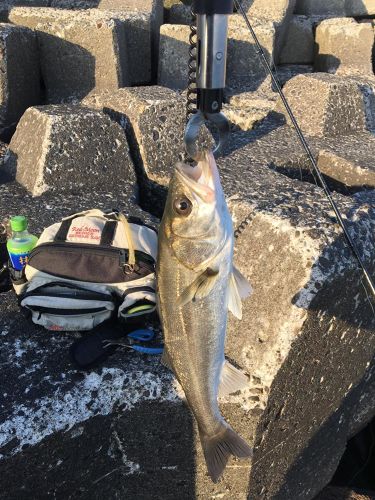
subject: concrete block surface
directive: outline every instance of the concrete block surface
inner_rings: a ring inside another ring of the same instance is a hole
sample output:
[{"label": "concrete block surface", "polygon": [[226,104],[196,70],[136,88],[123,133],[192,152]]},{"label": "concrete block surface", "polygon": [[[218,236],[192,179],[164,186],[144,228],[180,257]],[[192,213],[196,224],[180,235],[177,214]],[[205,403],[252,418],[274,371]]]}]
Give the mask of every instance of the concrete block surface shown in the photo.
[{"label": "concrete block surface", "polygon": [[[357,134],[330,136],[305,136],[309,144],[313,156],[325,178],[330,189],[348,195],[368,189],[375,189],[375,169],[373,163],[373,159],[375,152],[375,142],[373,134],[368,132],[355,133]],[[297,180],[309,182],[314,185],[318,182],[311,173],[312,166],[301,144],[293,127],[286,126],[279,122],[271,114],[250,133],[244,136],[242,146],[240,137],[234,138],[235,147],[246,147],[248,158],[251,163],[261,164]]]},{"label": "concrete block surface", "polygon": [[345,0],[345,7],[347,16],[356,17],[367,16],[371,16],[375,15],[375,0]]},{"label": "concrete block surface", "polygon": [[[285,86],[284,91],[298,122],[305,133],[312,136],[329,136],[346,135],[367,130],[365,103],[364,97],[358,84],[346,78],[323,73],[316,73],[309,75],[300,75],[290,80]],[[283,106],[280,100],[276,109],[287,116]]]},{"label": "concrete block surface", "polygon": [[171,6],[169,10],[168,18],[168,22],[171,24],[190,25],[192,19],[191,10],[191,6],[180,3],[176,3]]},{"label": "concrete block surface", "polygon": [[[126,13],[103,11],[96,9],[81,11],[73,11],[62,9],[19,8],[10,10],[9,19],[12,23],[29,27],[36,30],[39,42],[43,77],[45,82],[48,102],[53,103],[75,99],[80,99],[94,89],[115,89],[131,83],[149,81],[151,77],[151,45],[150,18],[141,13]],[[139,65],[139,57],[144,62]]]},{"label": "concrete block surface", "polygon": [[30,30],[26,28],[4,24],[0,24],[0,138],[4,140],[9,141],[15,130],[17,124],[22,115],[28,107],[41,103],[40,63],[36,35]]},{"label": "concrete block surface", "polygon": [[344,75],[355,75],[362,76],[369,75],[373,76],[372,55],[374,43],[374,30],[370,23],[358,23],[352,19],[328,19],[320,23],[316,31],[316,41],[315,70]]},{"label": "concrete block surface", "polygon": [[260,122],[265,119],[274,108],[275,106],[275,101],[266,99],[256,95],[254,92],[244,92],[230,97],[229,102],[223,106],[223,112],[230,122],[233,128],[245,131],[250,130]]},{"label": "concrete block surface", "polygon": [[313,30],[313,21],[309,18],[305,16],[293,16],[288,27],[286,38],[280,57],[280,64],[312,64],[314,59],[314,44],[315,42]]},{"label": "concrete block surface", "polygon": [[174,25],[164,24],[160,30],[159,60],[158,71],[158,84],[173,89],[186,89],[188,82],[189,39],[190,30],[188,26],[182,25]]},{"label": "concrete block surface", "polygon": [[[256,421],[255,452],[246,487],[227,482],[227,475],[217,489],[197,472],[197,488],[212,496],[223,491],[231,485],[230,498],[313,498],[331,479],[343,453],[357,413],[358,403],[370,383],[368,376],[375,348],[374,317],[361,284],[362,276],[333,217],[333,213],[320,188],[285,177],[265,168],[263,162],[252,161],[249,143],[219,161],[218,165],[236,229],[240,228],[236,242],[235,263],[254,286],[254,293],[246,303],[242,323],[230,319],[226,351],[251,377],[248,390],[232,398],[247,409],[249,422]],[[336,195],[336,200],[368,263],[372,267],[373,193],[363,194],[354,199]],[[236,421],[238,431],[244,423],[243,417]],[[162,182],[166,173],[154,170]],[[244,463],[241,475],[245,478],[247,469]],[[372,417],[367,414],[364,421]],[[358,372],[358,358],[361,368]]]},{"label": "concrete block surface", "polygon": [[[361,283],[362,278],[321,191],[310,185],[291,180],[249,160],[246,147],[219,161],[219,168],[236,228],[241,225],[242,229],[236,242],[235,262],[252,284],[255,292],[245,303],[242,323],[230,317],[226,354],[250,376],[248,389],[220,401],[223,416],[256,448],[252,464],[230,460],[222,482],[215,485],[208,478],[194,422],[180,398],[181,393],[172,376],[155,358],[148,359],[127,351],[119,351],[101,366],[87,373],[76,373],[64,356],[72,342],[72,335],[46,333],[30,324],[18,311],[13,294],[0,297],[5,314],[0,318],[4,360],[18,361],[4,364],[3,383],[1,463],[3,490],[9,497],[18,497],[26,480],[40,496],[42,492],[95,498],[96,493],[109,497],[175,498],[177,488],[182,498],[281,498],[313,498],[330,480],[344,451],[349,432],[363,393],[372,401],[374,396],[368,392],[368,376],[375,348],[374,318]],[[373,201],[369,195],[362,195],[356,198],[336,197],[366,261],[372,261],[374,224]],[[23,193],[17,195],[13,184],[0,185],[0,202],[13,214],[22,203],[39,230],[47,221],[45,206],[51,207],[48,220],[60,216],[70,205],[71,197],[31,199]],[[83,209],[98,203],[98,197],[73,198]],[[13,481],[15,468],[20,472],[20,481]],[[55,466],[49,469],[45,465],[52,462]]]},{"label": "concrete block surface", "polygon": [[255,19],[261,20],[263,22],[271,22],[275,28],[275,56],[274,54],[276,65],[279,61],[280,51],[282,46],[285,41],[286,36],[296,3],[296,0],[270,0],[266,2],[262,0],[242,0],[242,4],[249,17],[250,20]]},{"label": "concrete block surface", "polygon": [[50,0],[2,0],[1,4],[3,4],[0,6],[9,9],[15,7],[21,6],[28,7],[48,7],[50,4]]},{"label": "concrete block surface", "polygon": [[341,500],[344,498],[347,500],[371,500],[375,497],[375,492],[367,491],[352,490],[352,489],[336,487],[332,486],[328,486],[313,500]]},{"label": "concrete block surface", "polygon": [[36,197],[49,190],[63,192],[88,193],[93,190],[100,192],[109,192],[118,190],[122,183],[135,183],[134,167],[129,155],[129,150],[126,138],[121,127],[112,121],[103,113],[78,106],[66,105],[51,105],[29,108],[22,118],[12,139],[2,169],[10,178],[14,178]]},{"label": "concrete block surface", "polygon": [[[231,87],[246,86],[249,90],[256,91],[268,76],[263,67],[255,45],[253,40],[243,18],[238,13],[230,17],[228,36],[227,78],[227,85]],[[275,25],[272,21],[265,21],[257,19],[253,19],[253,28],[269,62],[273,63],[277,61],[278,57],[279,44],[277,42],[277,31]]]},{"label": "concrete block surface", "polygon": [[327,15],[346,16],[345,0],[297,0],[295,10],[295,14],[308,15]]},{"label": "concrete block surface", "polygon": [[185,125],[185,99],[175,91],[160,86],[150,86],[148,87],[138,87],[124,88],[114,92],[106,92],[89,96],[82,102],[85,106],[102,110],[109,114],[124,126],[132,152],[133,157],[140,171],[145,171],[150,178],[154,168],[158,169],[167,166],[173,168],[177,161],[183,160],[185,154],[183,141]]},{"label": "concrete block surface", "polygon": [[[155,61],[155,71],[157,66],[156,62],[158,55],[158,50],[160,27],[163,23],[164,19],[164,13],[163,0],[52,0],[50,7],[73,9],[88,9],[95,8],[120,13],[124,15],[139,13],[143,15],[147,21],[149,26],[147,27],[140,25],[134,26],[133,33],[129,34],[128,39],[128,44],[134,49],[138,44],[138,54],[142,43],[150,44],[150,40],[147,40],[141,31],[151,31],[152,53],[152,57]],[[137,77],[131,81],[136,84],[149,82],[150,76],[145,77]],[[150,61],[144,60],[144,66],[150,65]],[[136,71],[138,64],[134,64],[134,70]],[[134,36],[137,39],[132,43]],[[130,61],[132,61],[131,55],[129,55]]]},{"label": "concrete block surface", "polygon": [[319,146],[318,165],[321,171],[332,180],[344,187],[348,188],[348,191],[354,190],[375,189],[375,168],[374,164],[375,146],[375,139],[373,135],[369,133],[363,133],[349,136],[327,139]]}]

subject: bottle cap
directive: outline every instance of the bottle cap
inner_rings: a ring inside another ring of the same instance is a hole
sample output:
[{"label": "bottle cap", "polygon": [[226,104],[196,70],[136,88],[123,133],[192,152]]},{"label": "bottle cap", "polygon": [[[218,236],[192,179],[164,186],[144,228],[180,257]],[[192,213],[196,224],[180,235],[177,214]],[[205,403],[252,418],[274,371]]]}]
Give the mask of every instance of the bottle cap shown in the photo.
[{"label": "bottle cap", "polygon": [[24,216],[15,216],[10,219],[11,230],[15,232],[24,231],[27,229],[28,223],[27,218]]}]

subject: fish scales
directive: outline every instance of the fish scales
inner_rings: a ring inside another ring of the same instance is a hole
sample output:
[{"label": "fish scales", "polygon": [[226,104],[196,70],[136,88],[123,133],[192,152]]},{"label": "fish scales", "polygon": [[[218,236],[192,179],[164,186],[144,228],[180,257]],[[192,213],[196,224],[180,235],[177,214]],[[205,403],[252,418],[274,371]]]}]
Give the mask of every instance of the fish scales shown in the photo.
[{"label": "fish scales", "polygon": [[161,256],[161,262],[166,262],[166,267],[158,273],[161,277],[159,284],[163,320],[163,329],[165,342],[172,366],[176,375],[184,390],[186,398],[203,431],[212,432],[218,427],[217,421],[222,419],[217,402],[218,384],[222,368],[226,328],[226,312],[231,248],[226,248],[227,264],[220,269],[220,277],[213,293],[198,302],[191,302],[182,307],[178,305],[178,296],[168,292],[171,290],[182,291],[194,281],[197,274],[189,270],[182,271],[176,258],[169,251],[167,256]]},{"label": "fish scales", "polygon": [[223,419],[217,401],[221,381],[227,377],[227,388],[236,390],[248,382],[246,376],[227,363],[224,354],[228,306],[239,318],[241,314],[241,297],[245,296],[250,288],[246,281],[233,266],[233,250],[234,242],[232,221],[225,199],[215,161],[211,153],[206,153],[196,168],[179,164],[171,181],[164,214],[159,231],[159,246],[157,268],[157,281],[159,313],[163,328],[165,344],[164,360],[173,371],[184,391],[187,402],[196,419],[209,474],[214,482],[218,480],[224,469],[230,454],[243,458],[251,456],[251,448]]}]

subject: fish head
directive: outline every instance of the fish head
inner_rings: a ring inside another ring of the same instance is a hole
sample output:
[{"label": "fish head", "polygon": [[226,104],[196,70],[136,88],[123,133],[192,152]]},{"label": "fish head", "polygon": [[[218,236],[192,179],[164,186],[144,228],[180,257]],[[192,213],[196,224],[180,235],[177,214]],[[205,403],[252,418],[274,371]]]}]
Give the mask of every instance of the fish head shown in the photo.
[{"label": "fish head", "polygon": [[167,201],[162,224],[165,228],[165,233],[177,259],[186,267],[194,269],[214,258],[233,234],[232,220],[229,213],[215,160],[211,152],[205,152],[201,159],[196,167],[181,163],[177,165],[174,175],[170,183]]}]

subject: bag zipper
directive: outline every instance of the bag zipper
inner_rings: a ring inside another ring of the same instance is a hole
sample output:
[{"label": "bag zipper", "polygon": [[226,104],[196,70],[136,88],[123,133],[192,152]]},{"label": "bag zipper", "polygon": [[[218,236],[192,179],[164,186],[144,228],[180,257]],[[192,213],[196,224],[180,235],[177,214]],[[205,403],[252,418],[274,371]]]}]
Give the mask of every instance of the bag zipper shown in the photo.
[{"label": "bag zipper", "polygon": [[[114,297],[112,293],[108,292],[109,293],[100,292],[93,290],[89,290],[75,285],[71,285],[70,283],[54,281],[43,285],[30,291],[26,291],[22,296],[22,300],[29,297],[45,296],[52,297],[61,298],[61,297],[74,299],[85,300],[95,300],[114,301]],[[53,291],[50,293],[43,293],[46,288],[55,288],[53,287],[58,286],[66,288],[72,292],[65,291],[58,293],[53,293]],[[81,292],[83,296],[78,296]]]},{"label": "bag zipper", "polygon": [[138,287],[132,287],[125,290],[122,295],[122,296],[124,300],[127,296],[133,294],[131,293],[141,292],[139,291],[148,292],[154,294],[156,294],[156,292],[154,288],[147,286],[140,286]]},{"label": "bag zipper", "polygon": [[39,312],[41,316],[43,313],[47,314],[51,314],[57,316],[79,316],[82,314],[86,314],[104,312],[109,311],[107,312],[113,313],[113,311],[106,308],[78,309],[65,309],[51,308],[40,306],[31,306],[27,305],[23,306],[30,310],[35,312]]},{"label": "bag zipper", "polygon": [[[45,248],[55,248],[79,250],[90,250],[91,253],[102,254],[110,254],[118,256],[120,267],[125,270],[125,266],[129,256],[128,250],[116,247],[106,247],[99,245],[65,242],[48,242],[39,245],[32,250],[29,256],[29,260],[28,264],[30,265],[32,258]],[[139,250],[135,250],[136,259],[137,263],[142,262],[148,270],[152,273],[154,272],[155,261],[153,257]]]}]

